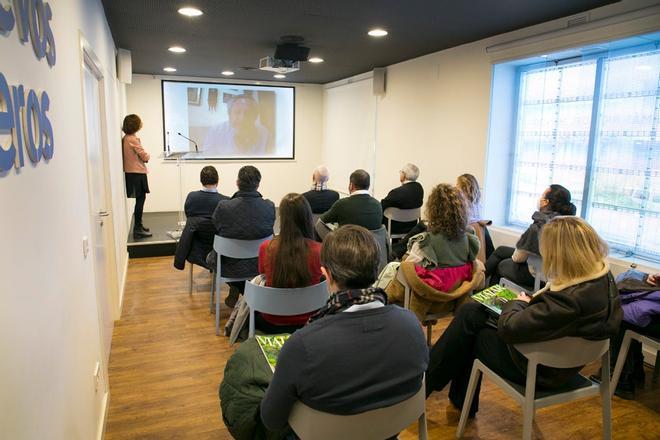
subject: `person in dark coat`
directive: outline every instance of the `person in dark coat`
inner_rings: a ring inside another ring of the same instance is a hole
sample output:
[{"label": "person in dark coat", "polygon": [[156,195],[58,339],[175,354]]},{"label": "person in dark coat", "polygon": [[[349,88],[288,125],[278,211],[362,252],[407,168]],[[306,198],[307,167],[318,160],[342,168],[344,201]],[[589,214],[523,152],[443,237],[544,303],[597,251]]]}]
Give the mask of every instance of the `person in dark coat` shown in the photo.
[{"label": "person in dark coat", "polygon": [[303,193],[303,195],[309,203],[313,214],[322,214],[329,210],[332,206],[339,198],[338,192],[333,190],[328,189],[327,183],[329,179],[329,172],[326,166],[321,165],[315,169],[312,177],[313,183],[311,190]]},{"label": "person in dark coat", "polygon": [[[250,240],[265,238],[273,235],[273,228],[275,220],[275,207],[273,202],[262,197],[258,190],[261,178],[259,170],[253,166],[244,166],[239,170],[237,182],[238,190],[229,200],[223,200],[219,202],[213,214],[212,220],[218,235],[228,238]],[[223,257],[221,262],[222,276],[231,277],[248,277],[258,275],[258,258],[248,259],[235,259]],[[225,302],[229,307],[233,307],[244,287],[244,282],[230,283],[230,294]]]},{"label": "person in dark coat", "polygon": [[[542,231],[540,252],[543,258],[543,270],[548,276],[548,284],[531,297],[520,293],[516,299],[505,303],[497,322],[497,329],[490,327],[488,308],[476,302],[466,303],[458,308],[452,321],[431,350],[429,366],[426,375],[427,396],[446,387],[451,382],[448,399],[459,411],[463,406],[473,362],[476,357],[499,376],[523,386],[526,379],[526,360],[513,344],[541,342],[569,336],[603,341],[617,334],[623,315],[620,298],[606,259],[608,248],[593,228],[581,218],[570,216],[558,216],[548,222]],[[582,367],[564,369],[541,366],[538,370],[537,382],[538,388],[553,389],[561,388],[577,374]],[[470,416],[478,411],[480,380],[470,410]]]},{"label": "person in dark coat", "polygon": [[[402,209],[413,209],[421,207],[423,203],[424,191],[422,186],[417,180],[419,173],[419,168],[413,164],[407,163],[399,172],[400,186],[391,190],[385,198],[381,200],[381,204],[383,211],[388,208],[392,207]],[[400,234],[408,233],[417,223],[417,221],[407,222],[400,222],[392,221],[392,231],[389,233]],[[383,217],[383,224],[388,225],[387,218]]]},{"label": "person in dark coat", "polygon": [[185,214],[187,218],[194,217],[200,217],[211,218],[218,203],[222,200],[228,200],[228,197],[219,193],[217,188],[219,181],[219,176],[215,167],[211,166],[205,166],[200,173],[200,181],[203,187],[201,190],[190,192],[186,199],[184,207]]}]

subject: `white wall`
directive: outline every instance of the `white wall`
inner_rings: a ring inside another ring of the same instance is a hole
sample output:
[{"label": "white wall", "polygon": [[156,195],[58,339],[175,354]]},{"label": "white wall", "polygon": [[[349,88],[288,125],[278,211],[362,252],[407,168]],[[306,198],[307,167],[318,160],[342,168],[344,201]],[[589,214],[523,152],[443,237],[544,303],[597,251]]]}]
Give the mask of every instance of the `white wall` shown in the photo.
[{"label": "white wall", "polygon": [[[215,166],[220,174],[219,192],[231,196],[236,190],[236,177],[240,167],[248,164],[256,166],[262,174],[260,191],[266,198],[270,198],[277,205],[283,196],[290,192],[303,192],[309,190],[313,169],[321,162],[321,148],[323,132],[322,120],[323,110],[323,93],[321,85],[276,83],[283,85],[295,85],[295,159],[278,161],[271,160],[255,161],[203,161],[185,162],[183,169],[183,198],[189,191],[200,189],[199,174],[201,168],[209,164]],[[127,113],[139,114],[145,126],[138,134],[143,145],[152,156],[148,166],[150,191],[145,206],[146,212],[177,211],[179,204],[179,179],[176,163],[172,161],[164,161],[161,157],[163,149],[163,134],[161,92],[161,79],[166,77],[146,75],[134,75],[132,84],[127,87]],[[226,83],[226,79],[198,78],[177,78],[175,79],[202,81],[221,81]],[[132,200],[129,209],[133,207]]]},{"label": "white wall", "polygon": [[[398,184],[398,170],[408,161],[418,164],[421,171],[419,180],[423,185],[427,194],[434,185],[442,182],[453,183],[458,175],[471,172],[483,183],[485,175],[493,63],[629,36],[658,30],[659,16],[641,12],[629,17],[624,14],[649,5],[657,5],[657,1],[626,0],[588,12],[591,22],[608,17],[616,17],[606,26],[586,25],[575,32],[562,36],[553,36],[550,32],[567,27],[565,18],[431,54],[387,67],[386,95],[376,101],[375,116],[376,161],[374,195],[380,198],[385,196],[390,189]],[[345,108],[344,119],[361,118],[363,109],[367,102]],[[325,136],[324,155],[332,155],[334,146]],[[333,107],[335,96],[326,93],[325,108]],[[531,36],[535,38],[531,41],[516,42],[499,47],[492,47]],[[325,126],[325,131],[330,133],[335,127]],[[370,146],[365,143],[364,148],[369,151]],[[488,203],[488,187],[485,191]],[[356,89],[355,96],[361,95]]]},{"label": "white wall", "polygon": [[[20,44],[16,28],[8,35],[0,35],[0,70],[10,84],[47,91],[50,97],[49,115],[54,131],[55,147],[53,159],[33,166],[28,163],[19,172],[11,171],[0,178],[0,248],[0,439],[96,439],[103,416],[107,384],[105,376],[98,392],[94,390],[93,374],[95,365],[102,357],[92,255],[83,259],[82,236],[91,237],[86,170],[84,126],[81,85],[79,32],[84,35],[103,65],[106,82],[108,145],[117,147],[120,140],[118,128],[124,105],[122,86],[115,81],[115,47],[99,0],[70,0],[65,2],[49,0],[53,15],[51,23],[57,51],[57,62],[53,68],[36,59],[30,43]],[[120,150],[115,147],[110,154],[111,182],[117,252],[115,256],[121,283],[127,258],[125,245],[126,221]],[[6,146],[7,137],[0,136],[0,141]]]}]

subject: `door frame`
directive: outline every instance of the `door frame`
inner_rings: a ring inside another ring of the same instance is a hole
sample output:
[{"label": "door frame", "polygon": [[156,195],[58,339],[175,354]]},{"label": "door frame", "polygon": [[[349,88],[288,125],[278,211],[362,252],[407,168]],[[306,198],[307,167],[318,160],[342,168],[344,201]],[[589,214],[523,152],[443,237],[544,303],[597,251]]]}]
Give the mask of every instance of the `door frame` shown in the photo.
[{"label": "door frame", "polygon": [[[113,322],[120,318],[116,244],[114,229],[114,214],[109,166],[107,118],[106,77],[103,71],[103,66],[83,34],[79,30],[79,58],[82,117],[82,127],[86,176],[86,185],[89,208],[88,214],[90,223],[89,252],[86,257],[91,259],[94,272],[94,282],[97,308],[100,374],[98,387],[103,387],[100,418],[97,430],[97,438],[101,439],[104,435],[110,394],[108,368],[109,359],[106,359],[106,352],[111,347],[106,347],[104,332],[105,321],[102,308],[108,306],[110,318]],[[100,154],[103,163],[102,178],[105,185],[103,204],[111,214],[103,220],[108,223],[100,240],[106,241],[105,246],[106,258],[105,267],[98,267],[95,256],[96,245],[94,232],[97,213],[93,212],[94,198],[91,182],[92,176],[89,161],[89,150],[86,117],[85,88],[85,71],[86,65],[98,81],[99,104]],[[97,274],[101,270],[106,272],[106,285],[107,299],[101,296]]]}]

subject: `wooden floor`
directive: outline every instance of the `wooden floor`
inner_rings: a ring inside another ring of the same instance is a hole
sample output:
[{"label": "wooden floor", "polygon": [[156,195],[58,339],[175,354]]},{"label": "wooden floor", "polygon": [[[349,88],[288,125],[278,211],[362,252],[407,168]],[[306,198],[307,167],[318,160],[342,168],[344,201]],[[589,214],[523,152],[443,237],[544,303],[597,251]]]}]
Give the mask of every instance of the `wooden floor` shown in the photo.
[{"label": "wooden floor", "polygon": [[[178,271],[172,267],[172,256],[130,260],[122,317],[115,325],[109,368],[110,402],[106,432],[106,439],[231,439],[221,420],[217,387],[222,379],[225,362],[233,352],[226,338],[214,336],[213,315],[209,315],[208,304],[209,276],[201,270],[195,272],[195,293],[189,297],[187,289],[187,271]],[[538,410],[534,429],[536,438],[553,439],[595,439],[601,436],[601,412],[598,398]],[[613,431],[615,439],[660,439],[660,400],[659,385],[650,384],[651,371],[647,370],[647,386],[635,402],[613,398]],[[485,379],[482,388],[480,410],[476,418],[469,422],[465,439],[509,439],[521,437],[521,412],[514,402]],[[429,439],[454,439],[459,414],[449,406],[445,392],[433,394],[427,401]],[[400,435],[401,439],[417,439],[415,426]],[[446,320],[436,325],[433,338],[438,338],[447,324]],[[229,313],[223,304],[222,323]],[[596,366],[588,366],[589,372],[593,372]]]}]

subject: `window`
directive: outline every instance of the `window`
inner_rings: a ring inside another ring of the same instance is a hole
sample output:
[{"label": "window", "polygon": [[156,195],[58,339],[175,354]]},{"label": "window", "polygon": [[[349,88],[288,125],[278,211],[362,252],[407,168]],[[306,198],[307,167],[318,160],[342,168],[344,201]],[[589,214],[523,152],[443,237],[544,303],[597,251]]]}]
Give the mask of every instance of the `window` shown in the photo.
[{"label": "window", "polygon": [[625,49],[592,56],[586,59],[520,67],[518,71],[518,92],[512,179],[508,213],[508,223],[527,226],[540,196],[548,184],[559,183],[570,190],[579,215],[589,221],[613,249],[660,262],[660,49],[653,45]]}]

